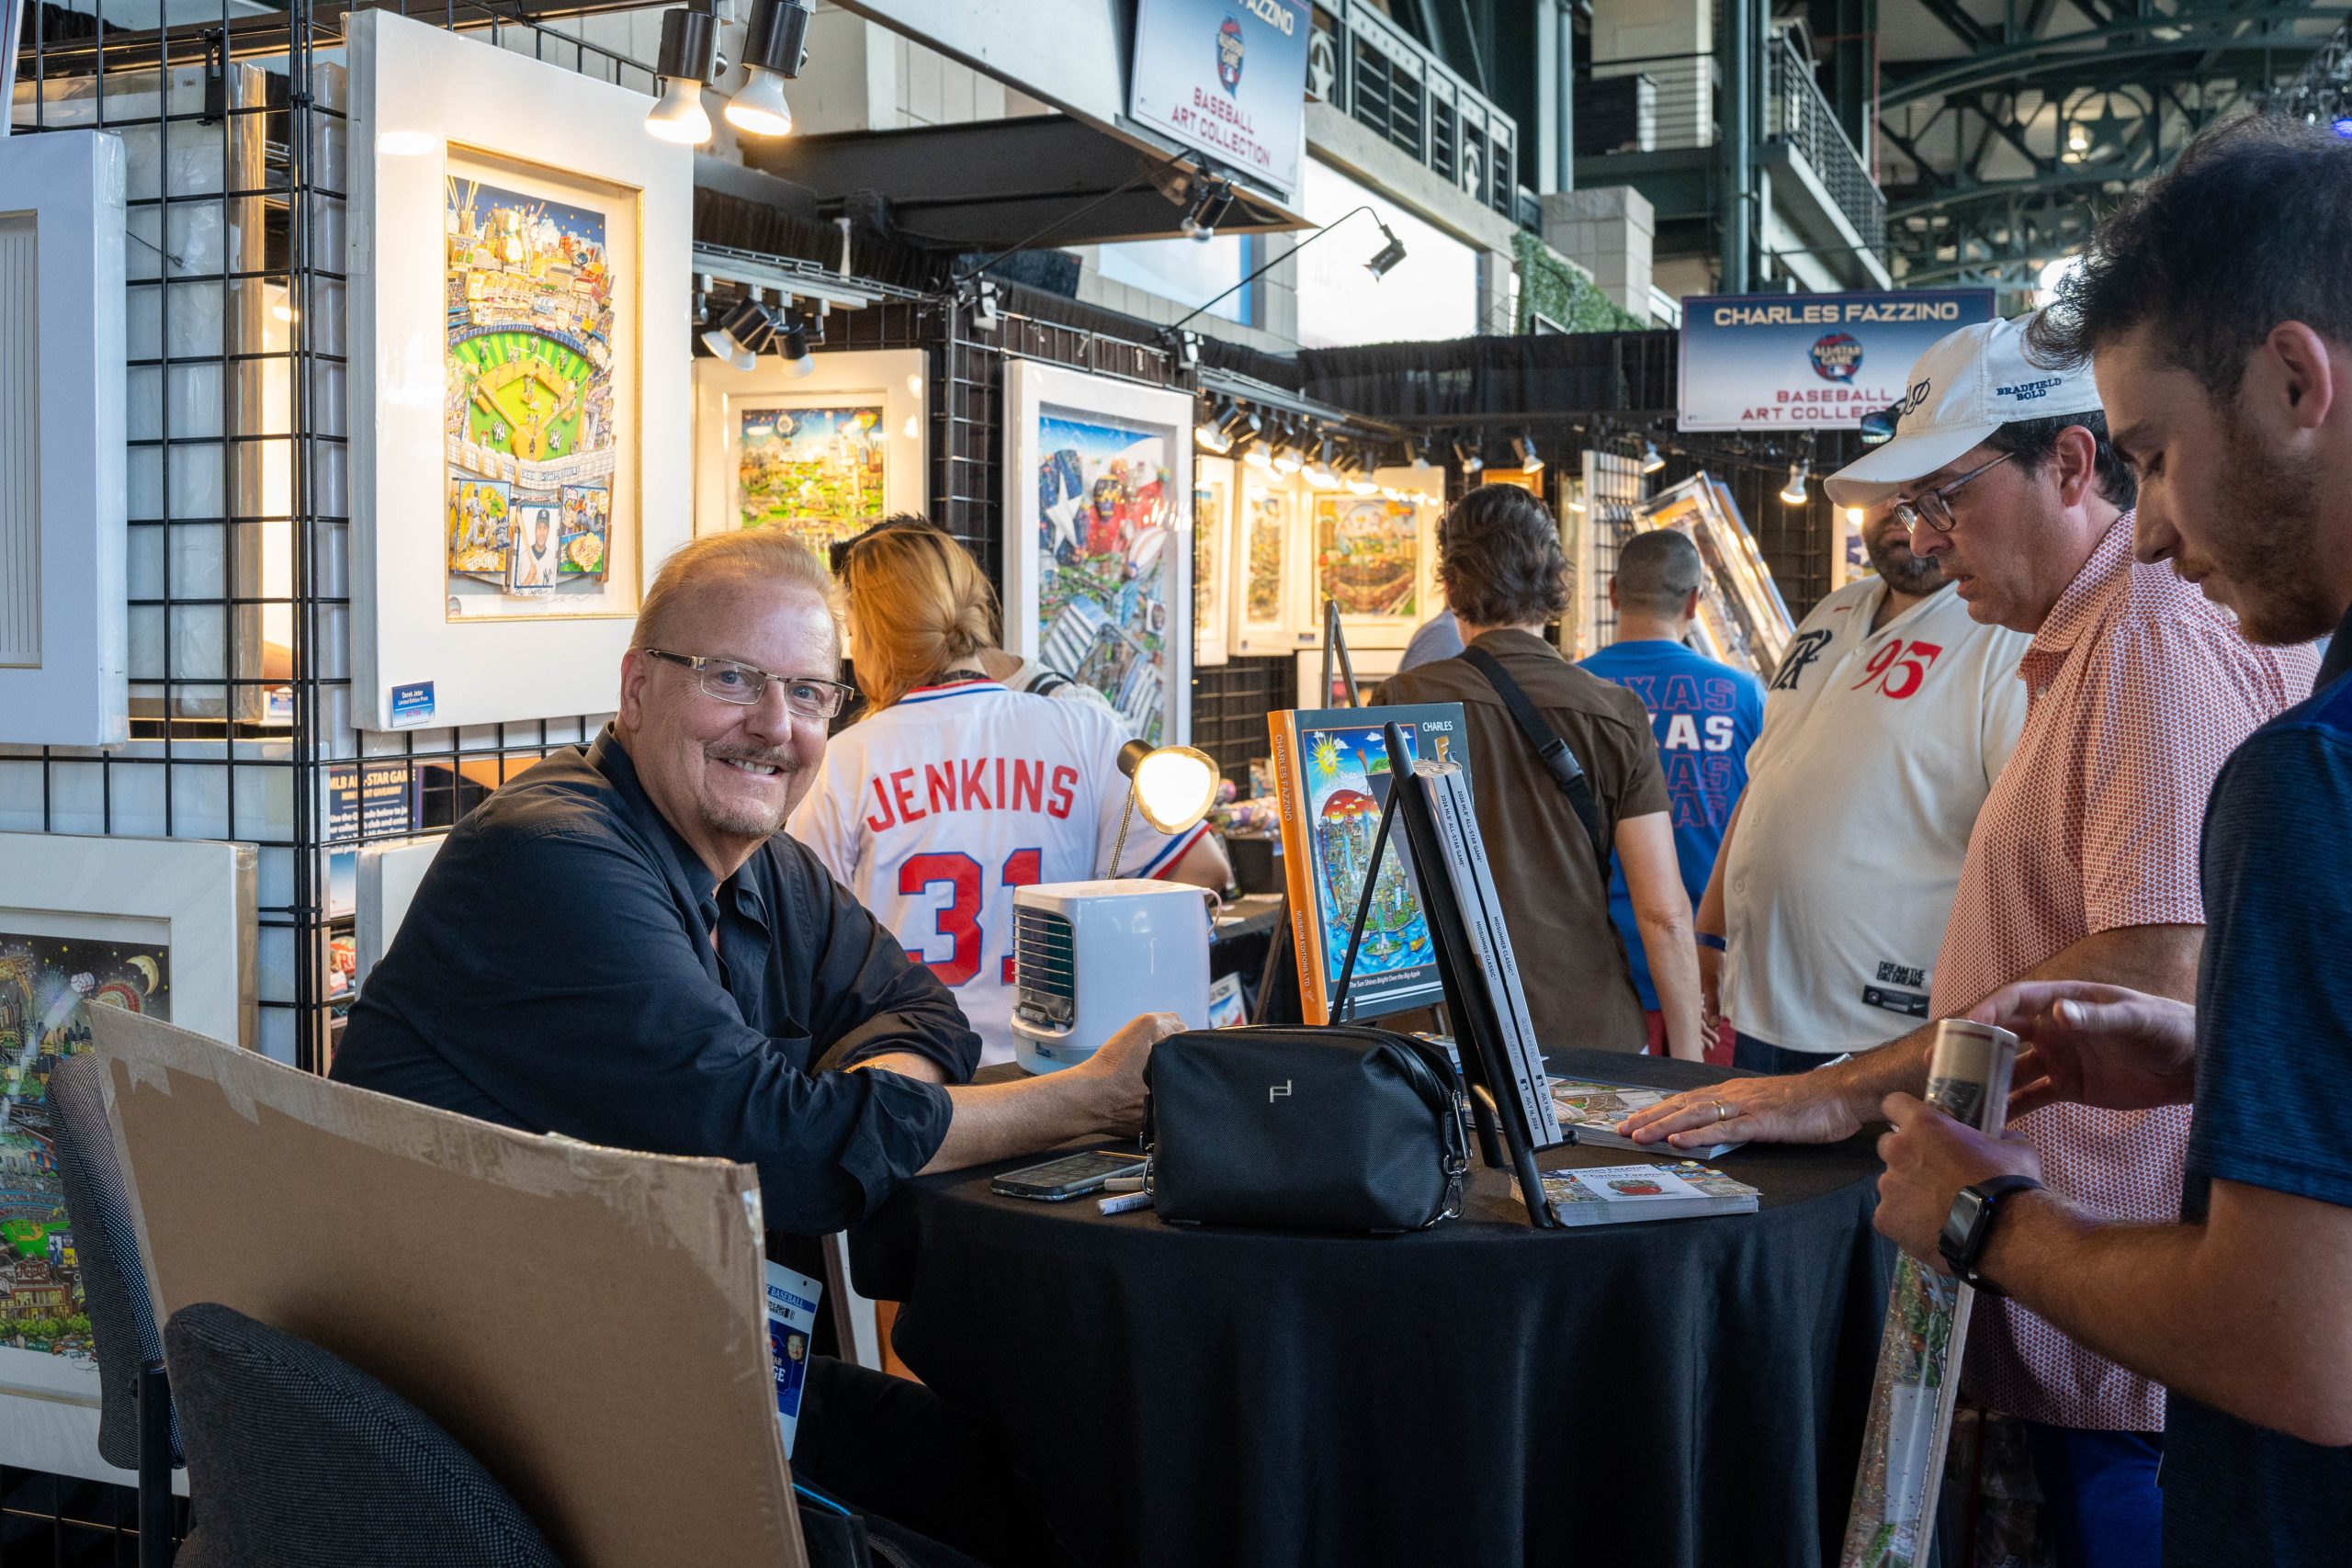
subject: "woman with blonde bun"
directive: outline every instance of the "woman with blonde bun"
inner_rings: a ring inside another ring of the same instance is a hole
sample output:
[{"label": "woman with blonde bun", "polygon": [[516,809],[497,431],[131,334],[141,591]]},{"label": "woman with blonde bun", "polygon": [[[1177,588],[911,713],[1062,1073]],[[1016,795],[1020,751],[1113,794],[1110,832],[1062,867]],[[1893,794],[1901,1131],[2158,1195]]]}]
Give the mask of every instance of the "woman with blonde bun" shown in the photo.
[{"label": "woman with blonde bun", "polygon": [[1117,874],[1154,876],[1222,889],[1230,874],[1222,848],[1204,826],[1170,838],[1135,818],[1119,867],[1109,864],[1127,791],[1115,760],[1127,733],[1107,705],[1015,692],[989,673],[1011,659],[997,647],[998,607],[993,588],[962,544],[921,518],[899,516],[834,549],[834,566],[867,714],[830,742],[816,783],[786,824],[907,948],[952,989],[984,1045],[983,1063],[1012,1060],[1013,887]]}]

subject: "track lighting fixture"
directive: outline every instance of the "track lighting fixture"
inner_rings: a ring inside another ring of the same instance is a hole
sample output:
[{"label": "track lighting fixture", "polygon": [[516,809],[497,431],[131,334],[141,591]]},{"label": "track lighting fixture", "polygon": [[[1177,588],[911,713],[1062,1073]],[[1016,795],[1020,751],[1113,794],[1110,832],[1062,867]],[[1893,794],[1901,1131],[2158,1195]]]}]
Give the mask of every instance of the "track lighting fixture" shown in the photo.
[{"label": "track lighting fixture", "polygon": [[1521,470],[1532,475],[1542,470],[1544,461],[1536,446],[1531,431],[1524,431],[1512,438],[1512,446]]},{"label": "track lighting fixture", "polygon": [[1220,428],[1229,448],[1246,450],[1258,442],[1262,426],[1261,416],[1247,406],[1237,402],[1231,407]]},{"label": "track lighting fixture", "polygon": [[731,96],[723,113],[732,127],[750,134],[773,137],[790,133],[794,120],[783,92],[783,81],[797,77],[806,61],[806,40],[814,6],[796,0],[753,0],[744,42],[745,85]]},{"label": "track lighting fixture", "polygon": [[697,147],[711,141],[712,127],[700,97],[702,87],[717,74],[718,25],[707,0],[695,0],[694,4],[663,12],[657,73],[662,82],[662,97],[645,118],[645,130],[659,140]]},{"label": "track lighting fixture", "polygon": [[1391,229],[1375,216],[1374,220],[1385,238],[1385,243],[1364,265],[1377,281],[1407,256],[1406,247]]},{"label": "track lighting fixture", "polygon": [[1655,474],[1666,467],[1666,460],[1656,446],[1654,440],[1645,438],[1643,454],[1639,465],[1640,472],[1645,475]]},{"label": "track lighting fixture", "polygon": [[1328,434],[1321,437],[1317,446],[1314,460],[1306,469],[1305,476],[1306,481],[1311,487],[1321,490],[1337,489],[1341,481],[1332,464],[1333,442]]},{"label": "track lighting fixture", "polygon": [[774,309],[762,301],[756,289],[725,310],[699,334],[702,344],[710,353],[741,372],[755,369],[758,356],[774,344],[778,325]]},{"label": "track lighting fixture", "polygon": [[1195,180],[1192,202],[1181,224],[1181,231],[1194,242],[1205,243],[1215,238],[1216,227],[1223,220],[1236,200],[1233,186],[1221,176],[1204,175]]},{"label": "track lighting fixture", "polygon": [[1779,491],[1779,498],[1785,506],[1797,507],[1806,505],[1808,499],[1807,481],[1810,470],[1809,459],[1802,459],[1791,464],[1788,483]]},{"label": "track lighting fixture", "polygon": [[1298,473],[1306,464],[1304,437],[1294,422],[1285,420],[1272,456],[1272,470],[1279,476],[1287,477]]},{"label": "track lighting fixture", "polygon": [[1432,434],[1424,433],[1411,449],[1412,454],[1410,467],[1418,471],[1427,471],[1433,467],[1431,457],[1434,442]]},{"label": "track lighting fixture", "polygon": [[1483,437],[1468,440],[1457,437],[1452,444],[1453,453],[1464,475],[1469,476],[1480,473],[1485,466],[1483,455]]},{"label": "track lighting fixture", "polygon": [[1194,433],[1196,444],[1201,449],[1216,456],[1225,456],[1232,450],[1233,441],[1226,427],[1226,420],[1229,411],[1226,400],[1220,397],[1213,400],[1207,416],[1197,421]]},{"label": "track lighting fixture", "polygon": [[779,336],[779,344],[786,374],[797,378],[812,374],[816,368],[810,348],[811,336],[821,339],[821,322],[812,331],[808,319],[797,310],[786,314]]}]

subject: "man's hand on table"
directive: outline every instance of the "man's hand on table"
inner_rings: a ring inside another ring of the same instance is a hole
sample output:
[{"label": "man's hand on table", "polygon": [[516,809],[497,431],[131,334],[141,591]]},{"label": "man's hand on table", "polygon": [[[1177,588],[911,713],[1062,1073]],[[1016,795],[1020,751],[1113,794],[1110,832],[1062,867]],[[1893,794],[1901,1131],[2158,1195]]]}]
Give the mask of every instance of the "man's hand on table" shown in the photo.
[{"label": "man's hand on table", "polygon": [[2074,1102],[2114,1110],[2138,1110],[2189,1101],[2193,1092],[2195,1070],[2195,1009],[2185,1002],[2110,985],[2063,980],[2020,982],[1996,991],[1965,1016],[2008,1030],[2019,1036],[2021,1049],[2015,1066],[2008,1113],[2011,1120],[2051,1103]]},{"label": "man's hand on table", "polygon": [[1140,1014],[1112,1035],[1087,1061],[1067,1071],[1071,1079],[1084,1082],[1100,1099],[1100,1130],[1122,1134],[1139,1132],[1145,1090],[1144,1071],[1156,1043],[1186,1028],[1180,1016],[1166,1012]]},{"label": "man's hand on table", "polygon": [[2041,1180],[2039,1158],[2019,1134],[1985,1135],[1909,1094],[1888,1095],[1882,1109],[1894,1129],[1878,1139],[1877,1150],[1885,1168],[1879,1180],[1880,1203],[1874,1218],[1875,1227],[1908,1253],[1940,1272],[1950,1272],[1938,1249],[1938,1237],[1961,1190],[1998,1175],[2017,1174]]},{"label": "man's hand on table", "polygon": [[1828,1090],[1817,1074],[1735,1078],[1677,1095],[1624,1120],[1619,1133],[1645,1145],[1663,1141],[1670,1148],[1697,1147],[1729,1142],[1827,1143],[1849,1138],[1861,1129],[1861,1115],[1842,1095]]}]

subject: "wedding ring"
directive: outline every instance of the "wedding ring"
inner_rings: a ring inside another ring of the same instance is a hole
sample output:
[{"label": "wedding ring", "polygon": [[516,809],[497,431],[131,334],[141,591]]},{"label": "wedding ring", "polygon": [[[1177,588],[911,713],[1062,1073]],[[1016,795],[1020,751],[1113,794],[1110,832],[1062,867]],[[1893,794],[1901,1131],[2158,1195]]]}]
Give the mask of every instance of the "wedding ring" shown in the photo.
[{"label": "wedding ring", "polygon": [[1716,1122],[1720,1122],[1729,1120],[1733,1113],[1730,1107],[1718,1099],[1713,1102],[1717,1111]]}]

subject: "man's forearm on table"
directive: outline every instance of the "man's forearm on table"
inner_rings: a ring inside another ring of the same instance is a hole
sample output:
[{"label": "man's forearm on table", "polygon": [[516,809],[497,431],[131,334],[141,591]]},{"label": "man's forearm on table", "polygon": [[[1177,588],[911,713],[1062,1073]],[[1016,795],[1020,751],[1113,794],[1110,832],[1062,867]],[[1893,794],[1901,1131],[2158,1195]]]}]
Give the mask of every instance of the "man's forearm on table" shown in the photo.
[{"label": "man's forearm on table", "polygon": [[1044,1149],[1098,1130],[1109,1120],[1097,1086],[1090,1077],[1072,1070],[1019,1082],[947,1087],[954,1113],[946,1134],[922,1174],[955,1169]]}]

